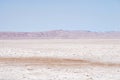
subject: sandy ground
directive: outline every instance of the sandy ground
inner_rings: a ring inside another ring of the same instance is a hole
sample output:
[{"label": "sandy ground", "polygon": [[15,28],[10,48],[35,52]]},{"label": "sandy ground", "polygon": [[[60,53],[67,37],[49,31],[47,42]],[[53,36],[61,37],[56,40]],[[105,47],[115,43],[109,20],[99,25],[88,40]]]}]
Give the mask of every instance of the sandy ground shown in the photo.
[{"label": "sandy ground", "polygon": [[120,80],[120,40],[118,39],[74,39],[50,39],[48,40],[42,39],[40,40],[0,40],[0,80]]}]

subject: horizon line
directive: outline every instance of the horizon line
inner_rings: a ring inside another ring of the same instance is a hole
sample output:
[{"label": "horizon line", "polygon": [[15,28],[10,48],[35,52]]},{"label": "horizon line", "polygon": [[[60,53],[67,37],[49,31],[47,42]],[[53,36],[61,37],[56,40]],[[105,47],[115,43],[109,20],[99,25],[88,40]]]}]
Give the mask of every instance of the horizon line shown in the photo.
[{"label": "horizon line", "polygon": [[82,29],[76,30],[71,30],[59,29],[55,29],[51,30],[47,30],[37,31],[0,31],[1,32],[43,32],[56,31],[78,31],[91,32],[120,32],[120,31],[115,30],[103,31],[98,31],[86,30],[80,30]]}]

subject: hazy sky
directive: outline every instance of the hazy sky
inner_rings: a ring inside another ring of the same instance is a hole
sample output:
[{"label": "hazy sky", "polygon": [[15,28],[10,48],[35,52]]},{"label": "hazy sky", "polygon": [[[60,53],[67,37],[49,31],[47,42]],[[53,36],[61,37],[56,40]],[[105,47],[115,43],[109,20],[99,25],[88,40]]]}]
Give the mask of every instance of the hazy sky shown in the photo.
[{"label": "hazy sky", "polygon": [[53,30],[57,29],[70,30],[81,30],[100,31],[120,31],[120,0],[0,0],[0,31],[36,31]]}]

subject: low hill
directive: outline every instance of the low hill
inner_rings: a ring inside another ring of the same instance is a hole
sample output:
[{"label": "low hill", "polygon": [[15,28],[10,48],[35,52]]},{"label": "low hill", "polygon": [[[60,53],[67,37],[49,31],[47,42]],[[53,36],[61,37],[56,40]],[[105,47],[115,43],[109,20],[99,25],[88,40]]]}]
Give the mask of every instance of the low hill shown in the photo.
[{"label": "low hill", "polygon": [[86,31],[76,30],[72,31],[58,30],[51,30],[53,31],[38,32],[0,32],[0,39],[87,39],[85,38],[90,39],[95,39],[99,38],[104,39],[120,39],[120,32],[115,31],[107,32],[96,32]]}]

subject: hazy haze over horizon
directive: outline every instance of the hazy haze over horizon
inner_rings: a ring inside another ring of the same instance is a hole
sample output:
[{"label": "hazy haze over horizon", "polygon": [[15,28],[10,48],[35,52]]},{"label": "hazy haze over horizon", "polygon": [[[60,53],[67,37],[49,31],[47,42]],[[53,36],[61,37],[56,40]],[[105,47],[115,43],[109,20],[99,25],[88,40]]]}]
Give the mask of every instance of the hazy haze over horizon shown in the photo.
[{"label": "hazy haze over horizon", "polygon": [[2,31],[29,32],[43,31],[56,30],[62,29],[63,30],[79,30],[98,31],[120,31],[120,1],[118,0],[0,0],[0,32]]}]

